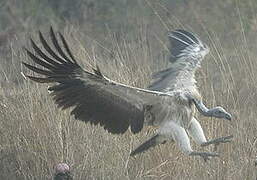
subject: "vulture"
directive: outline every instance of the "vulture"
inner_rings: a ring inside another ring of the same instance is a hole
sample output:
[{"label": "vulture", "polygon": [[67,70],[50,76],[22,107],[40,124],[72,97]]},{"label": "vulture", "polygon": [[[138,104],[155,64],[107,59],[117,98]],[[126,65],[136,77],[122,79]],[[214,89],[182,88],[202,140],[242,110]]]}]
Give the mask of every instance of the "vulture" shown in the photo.
[{"label": "vulture", "polygon": [[197,87],[195,77],[195,72],[200,66],[201,62],[208,53],[210,48],[206,44],[202,43],[198,37],[192,33],[185,30],[180,29],[169,32],[168,36],[170,43],[170,51],[171,55],[170,60],[171,66],[166,69],[153,74],[153,81],[147,89],[140,88],[127,85],[114,81],[105,76],[97,65],[90,71],[82,68],[72,53],[65,38],[60,32],[56,33],[51,26],[50,33],[51,46],[43,35],[39,30],[39,38],[43,48],[41,48],[31,39],[32,47],[35,51],[25,50],[34,64],[23,62],[25,67],[40,75],[25,75],[30,79],[38,83],[50,83],[51,85],[48,89],[54,101],[60,109],[72,108],[71,114],[78,120],[95,125],[100,125],[107,131],[113,134],[123,134],[129,129],[135,134],[140,132],[144,126],[153,126],[157,128],[156,134],[133,150],[130,155],[133,156],[159,144],[162,144],[168,141],[175,142],[180,150],[185,154],[191,156],[201,156],[205,161],[212,157],[220,156],[215,152],[200,152],[192,149],[190,144],[189,135],[197,143],[201,146],[206,146],[212,144],[216,146],[222,143],[226,143],[231,141],[233,136],[227,136],[207,141],[202,128],[195,116],[196,109],[204,116],[220,118],[231,120],[231,115],[223,108],[219,106],[208,109],[203,102]]}]

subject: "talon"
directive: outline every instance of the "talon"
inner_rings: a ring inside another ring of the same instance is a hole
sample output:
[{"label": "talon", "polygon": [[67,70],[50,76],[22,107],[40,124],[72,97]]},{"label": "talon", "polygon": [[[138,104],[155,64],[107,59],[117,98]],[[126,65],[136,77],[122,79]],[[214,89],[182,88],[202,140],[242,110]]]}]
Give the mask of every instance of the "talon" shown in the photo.
[{"label": "talon", "polygon": [[211,140],[205,143],[201,144],[202,147],[203,145],[203,147],[208,145],[213,144],[216,146],[221,145],[219,144],[224,143],[231,142],[232,141],[233,135],[231,135],[229,136],[223,137]]}]

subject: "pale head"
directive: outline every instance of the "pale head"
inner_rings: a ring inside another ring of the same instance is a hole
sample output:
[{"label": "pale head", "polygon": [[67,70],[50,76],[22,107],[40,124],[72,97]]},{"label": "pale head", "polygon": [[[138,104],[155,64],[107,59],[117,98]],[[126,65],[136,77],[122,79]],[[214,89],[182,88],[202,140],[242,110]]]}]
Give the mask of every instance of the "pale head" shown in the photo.
[{"label": "pale head", "polygon": [[70,171],[70,167],[65,163],[60,163],[56,165],[55,170],[56,174],[59,173],[65,173]]},{"label": "pale head", "polygon": [[69,165],[65,163],[60,163],[56,165],[55,170],[54,180],[71,180],[73,179],[72,174],[71,174]]},{"label": "pale head", "polygon": [[221,107],[217,106],[219,107],[216,107],[212,109],[210,109],[208,113],[212,116],[218,118],[223,118],[229,120],[231,120],[231,115],[227,112]]}]

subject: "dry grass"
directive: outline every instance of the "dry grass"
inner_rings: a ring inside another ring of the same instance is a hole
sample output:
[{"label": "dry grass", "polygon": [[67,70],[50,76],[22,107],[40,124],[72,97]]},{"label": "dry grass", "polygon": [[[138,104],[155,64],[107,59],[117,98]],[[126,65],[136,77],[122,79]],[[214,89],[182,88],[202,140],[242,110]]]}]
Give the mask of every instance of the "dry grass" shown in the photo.
[{"label": "dry grass", "polygon": [[[110,135],[101,128],[82,123],[69,116],[69,111],[62,111],[56,108],[44,85],[40,85],[24,80],[20,73],[22,69],[20,61],[29,61],[21,47],[27,44],[26,35],[20,36],[9,44],[6,56],[1,57],[0,80],[1,85],[0,94],[0,179],[51,179],[54,166],[59,162],[67,162],[72,168],[74,179],[217,179],[231,179],[236,180],[247,179],[251,180],[256,178],[256,168],[253,161],[257,153],[257,100],[257,79],[256,75],[257,69],[256,54],[257,46],[248,47],[247,38],[243,32],[238,41],[226,48],[216,35],[212,33],[209,37],[208,43],[211,47],[211,53],[204,61],[201,69],[196,73],[202,95],[205,102],[209,107],[220,105],[226,108],[233,116],[232,122],[199,116],[200,121],[204,128],[207,137],[211,138],[233,134],[235,138],[233,143],[222,145],[217,150],[222,156],[205,163],[199,158],[188,157],[182,154],[174,144],[165,144],[134,158],[129,157],[130,150],[148,137],[146,130],[137,135],[133,135],[129,132],[122,136]],[[105,41],[93,40],[82,34],[81,29],[71,28],[65,28],[64,33],[72,47],[73,51],[85,68],[89,68],[98,63],[105,75],[119,82],[145,88],[150,81],[150,74],[167,66],[166,58],[168,51],[161,51],[166,48],[159,37],[151,37],[148,28],[141,24],[140,29],[132,36],[127,36],[123,34],[116,35],[111,33],[106,34]],[[200,148],[192,142],[194,149]],[[208,33],[198,35],[208,37]],[[212,147],[204,148],[211,151]]]},{"label": "dry grass", "polygon": [[[61,161],[68,162],[72,167],[75,179],[239,179],[254,179],[256,169],[253,165],[253,159],[257,153],[256,142],[257,122],[255,118],[257,105],[256,98],[257,80],[253,73],[257,71],[257,65],[253,54],[243,47],[237,46],[234,51],[228,51],[221,47],[218,40],[213,40],[212,47],[213,51],[205,60],[202,68],[198,73],[199,85],[205,101],[209,106],[222,105],[234,116],[231,123],[222,120],[199,117],[208,138],[212,138],[220,136],[233,134],[235,138],[231,144],[221,145],[217,151],[223,155],[218,159],[214,159],[205,164],[200,158],[187,157],[180,152],[174,144],[163,145],[156,148],[135,158],[129,158],[130,150],[149,136],[145,131],[137,135],[133,135],[129,132],[122,136],[117,136],[109,134],[99,127],[94,127],[75,120],[69,116],[69,111],[60,111],[53,103],[44,85],[39,85],[22,79],[19,73],[19,64],[15,64],[17,68],[13,73],[2,70],[8,77],[17,78],[17,84],[3,82],[0,107],[1,115],[0,137],[1,147],[0,179],[51,179],[54,165]],[[105,49],[95,42],[91,43],[88,48],[84,48],[78,41],[78,37],[70,36],[70,30],[65,31],[69,41],[73,45],[73,52],[81,59],[85,60],[80,62],[88,68],[97,62],[106,74],[117,81],[141,87],[145,87],[149,82],[151,72],[166,66],[165,58],[160,58],[158,62],[154,60],[157,56],[161,57],[158,51],[151,46],[151,42],[143,28],[135,39],[123,38],[118,40],[113,35],[109,35],[108,40],[111,44]],[[22,60],[27,61],[27,57],[22,50],[13,48],[12,52],[11,61],[16,63]],[[160,50],[164,48],[159,45]],[[194,148],[199,149],[195,144]]]}]

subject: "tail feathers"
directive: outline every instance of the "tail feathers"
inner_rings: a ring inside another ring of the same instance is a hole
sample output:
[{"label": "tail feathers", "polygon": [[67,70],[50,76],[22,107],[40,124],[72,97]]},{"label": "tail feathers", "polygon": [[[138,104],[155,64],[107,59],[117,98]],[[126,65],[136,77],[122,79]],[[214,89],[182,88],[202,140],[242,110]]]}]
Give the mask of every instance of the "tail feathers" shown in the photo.
[{"label": "tail feathers", "polygon": [[162,143],[163,144],[167,141],[162,138],[161,137],[161,136],[157,134],[157,135],[154,136],[142,144],[133,151],[131,152],[130,156],[133,156],[139,153],[141,153],[147,150],[152,147],[156,147],[155,146]]}]

